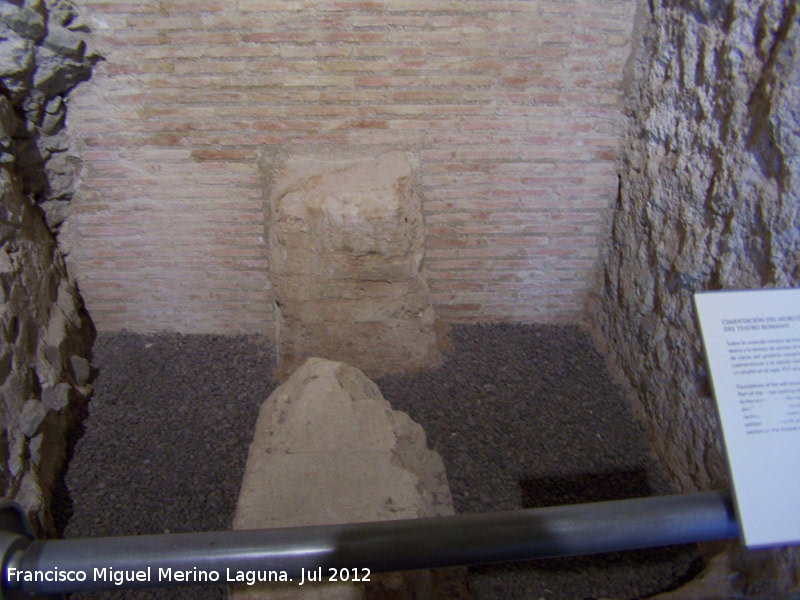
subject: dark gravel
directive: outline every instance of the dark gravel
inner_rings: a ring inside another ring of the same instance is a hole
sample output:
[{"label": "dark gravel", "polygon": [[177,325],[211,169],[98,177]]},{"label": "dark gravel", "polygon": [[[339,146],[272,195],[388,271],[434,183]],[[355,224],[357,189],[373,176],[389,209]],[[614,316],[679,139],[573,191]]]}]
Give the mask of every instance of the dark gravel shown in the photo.
[{"label": "dark gravel", "polygon": [[[377,381],[387,400],[421,424],[446,466],[457,513],[484,512],[671,493],[669,485],[651,457],[642,428],[634,422],[619,388],[609,378],[587,334],[572,326],[475,325],[457,327],[450,333],[450,348],[443,366],[411,376],[386,376]],[[273,354],[268,343],[254,338],[171,334],[139,335],[124,332],[100,335],[93,351],[98,374],[87,420],[83,422],[57,506],[65,537],[120,535],[229,529],[259,405],[272,391]],[[515,599],[577,600],[601,598],[633,600],[675,587],[696,573],[700,564],[693,546],[550,560],[471,568],[471,582],[476,600]],[[127,598],[225,598],[224,588],[172,588],[72,595],[72,599]]]},{"label": "dark gravel", "polygon": [[[635,421],[620,388],[608,377],[603,360],[586,333],[574,326],[475,325],[454,328],[449,337],[451,346],[445,365],[412,378],[388,376],[376,382],[393,407],[405,411],[425,429],[429,445],[443,456],[456,513],[477,513],[640,497],[674,492],[652,455],[642,426]],[[642,551],[542,560],[469,569],[476,600],[513,599],[579,600],[602,598],[633,600],[673,588],[695,575],[700,566],[694,545]]]},{"label": "dark gravel", "polygon": [[[69,518],[63,537],[70,537],[173,533],[230,529],[259,406],[273,390],[274,355],[267,343],[243,336],[235,337],[173,334],[141,335],[124,332],[99,335],[92,352],[98,373],[88,415],[65,476],[70,501],[61,505],[61,519]],[[226,599],[226,589],[197,587],[73,594],[71,598],[179,599],[183,598]]]}]

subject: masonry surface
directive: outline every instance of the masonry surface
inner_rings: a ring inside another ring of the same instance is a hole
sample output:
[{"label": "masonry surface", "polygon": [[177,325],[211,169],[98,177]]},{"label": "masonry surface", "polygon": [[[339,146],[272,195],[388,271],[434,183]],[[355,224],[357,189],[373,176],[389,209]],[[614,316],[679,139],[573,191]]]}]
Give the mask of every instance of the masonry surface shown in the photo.
[{"label": "masonry surface", "polygon": [[[694,0],[680,3],[654,1],[640,11],[640,35],[632,59],[632,83],[627,105],[628,127],[623,139],[619,197],[600,276],[599,294],[590,309],[611,360],[632,384],[634,405],[648,427],[653,446],[681,490],[720,489],[730,486],[692,300],[694,291],[794,287],[800,286],[800,125],[797,108],[800,103],[800,11],[795,0],[744,0],[715,3]],[[741,553],[728,561],[737,583],[755,597],[796,597],[800,578],[800,548],[783,552]]]},{"label": "masonry surface", "polygon": [[268,277],[267,214],[261,161],[280,148],[310,152],[333,146],[368,155],[391,149],[414,153],[419,162],[425,230],[426,263],[432,303],[438,317],[456,321],[575,321],[580,314],[596,261],[605,215],[616,194],[615,163],[623,65],[627,58],[635,4],[632,0],[508,2],[436,0],[326,1],[93,1],[81,2],[97,48],[106,59],[95,68],[92,80],[72,95],[68,122],[81,181],[61,242],[98,330],[175,331],[186,332],[273,332],[274,300]]}]

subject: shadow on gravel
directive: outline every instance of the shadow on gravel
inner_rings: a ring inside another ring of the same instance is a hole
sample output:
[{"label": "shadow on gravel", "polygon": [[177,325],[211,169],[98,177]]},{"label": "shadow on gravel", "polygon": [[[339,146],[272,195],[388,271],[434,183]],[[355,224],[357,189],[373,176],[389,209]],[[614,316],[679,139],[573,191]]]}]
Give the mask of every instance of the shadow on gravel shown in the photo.
[{"label": "shadow on gravel", "polygon": [[647,471],[643,468],[612,470],[600,473],[583,473],[565,476],[549,476],[524,479],[519,482],[522,495],[522,509],[573,504],[609,501],[651,496],[654,492],[649,484]]},{"label": "shadow on gravel", "polygon": [[[476,600],[486,598],[508,598],[578,600],[642,600],[656,594],[675,589],[687,583],[700,574],[703,568],[702,560],[698,556],[687,562],[686,557],[694,554],[694,545],[657,548],[627,552],[615,552],[583,556],[553,558],[469,568],[470,581]],[[658,573],[659,577],[651,577],[648,573]]]},{"label": "shadow on gravel", "polygon": [[64,463],[57,476],[51,499],[51,511],[56,537],[63,537],[67,526],[74,513],[74,503],[65,480],[69,464],[72,460],[77,442],[85,432],[84,420],[88,415],[88,409],[84,403],[78,409],[76,421],[67,432],[66,446]]},{"label": "shadow on gravel", "polygon": [[[473,586],[481,590],[477,596],[551,598],[577,598],[592,600],[611,597],[637,600],[684,585],[701,573],[704,564],[697,554],[695,544],[579,556],[569,556],[470,568]],[[547,476],[524,479],[519,482],[523,509],[620,500],[652,496],[656,493],[650,486],[647,469],[642,468],[610,470],[599,473],[584,473],[561,476]],[[527,581],[531,588],[536,587],[538,595],[520,596],[520,591],[511,587],[513,583]]]},{"label": "shadow on gravel", "polygon": [[[91,396],[86,400],[72,403],[70,407],[71,414],[70,416],[71,424],[66,433],[65,448],[65,457],[62,465],[57,474],[51,498],[51,513],[56,537],[63,538],[70,520],[74,514],[74,504],[66,479],[69,466],[74,456],[77,445],[86,432],[85,422],[89,415],[89,405],[91,401]],[[91,386],[98,375],[97,369],[92,369],[88,382]]]}]

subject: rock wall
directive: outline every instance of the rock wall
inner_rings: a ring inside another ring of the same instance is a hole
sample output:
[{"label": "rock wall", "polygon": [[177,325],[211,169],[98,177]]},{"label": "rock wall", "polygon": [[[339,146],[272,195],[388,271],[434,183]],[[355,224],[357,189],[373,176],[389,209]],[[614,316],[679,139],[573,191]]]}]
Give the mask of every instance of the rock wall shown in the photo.
[{"label": "rock wall", "polygon": [[67,156],[68,142],[65,127],[66,95],[76,84],[89,78],[92,67],[100,57],[87,49],[88,29],[75,6],[66,0],[18,0],[0,3],[0,75],[3,81],[3,94],[16,114],[18,123],[9,135],[13,140],[13,153],[9,154],[8,139],[1,141],[5,158],[0,158],[7,165],[12,159],[22,184],[22,193],[29,196],[43,209],[49,227],[56,231],[67,216],[67,206],[73,190],[74,165]]},{"label": "rock wall", "polygon": [[64,206],[70,195],[71,176],[65,154],[67,143],[63,124],[66,107],[64,96],[71,87],[88,76],[92,60],[86,57],[83,28],[72,6],[62,0],[45,3],[33,0],[0,3],[0,238],[0,422],[2,426],[0,494],[20,501],[39,533],[53,533],[53,522],[49,507],[50,496],[65,456],[66,432],[89,393],[90,366],[88,359],[94,331],[52,235],[64,218]]},{"label": "rock wall", "polygon": [[[692,301],[693,292],[701,290],[798,286],[800,279],[800,21],[797,3],[791,0],[731,0],[726,2],[653,0],[639,5],[637,45],[628,68],[627,131],[623,137],[618,198],[601,272],[598,295],[589,305],[599,338],[635,389],[635,398],[658,454],[678,485],[686,491],[728,486],[727,477]],[[780,556],[771,581],[775,593],[798,587],[800,562],[789,553]],[[746,574],[743,584],[753,592],[766,581],[747,566],[752,556],[736,567]]]}]

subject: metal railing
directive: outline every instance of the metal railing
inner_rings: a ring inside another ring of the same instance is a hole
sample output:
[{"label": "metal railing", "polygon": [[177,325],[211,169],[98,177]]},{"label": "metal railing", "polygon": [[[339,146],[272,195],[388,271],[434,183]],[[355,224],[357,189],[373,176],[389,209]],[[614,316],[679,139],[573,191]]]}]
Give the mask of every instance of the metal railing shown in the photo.
[{"label": "metal railing", "polygon": [[327,581],[330,575],[361,579],[368,573],[489,563],[626,550],[732,538],[740,535],[728,492],[704,492],[483,514],[349,524],[253,530],[33,541],[18,507],[8,502],[0,509],[0,552],[3,574],[1,598],[23,598],[30,594],[52,594],[91,590],[189,585],[222,585],[254,579],[291,580],[298,584],[319,573]]}]

